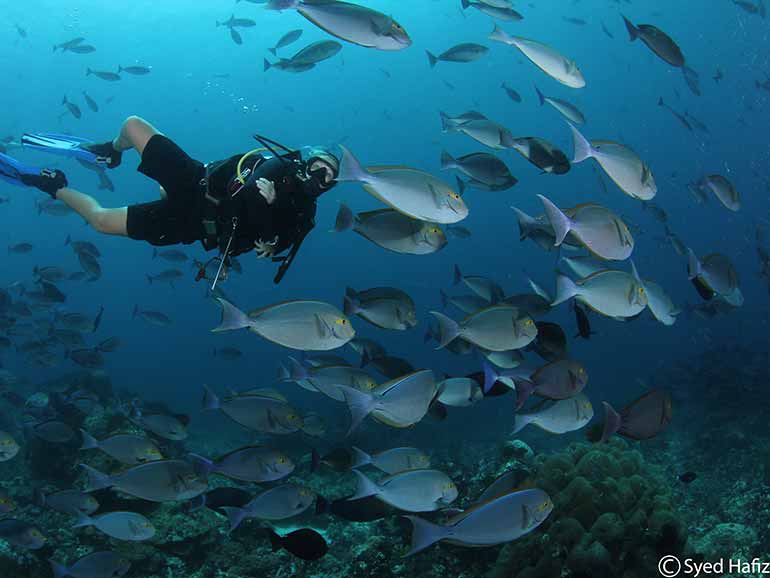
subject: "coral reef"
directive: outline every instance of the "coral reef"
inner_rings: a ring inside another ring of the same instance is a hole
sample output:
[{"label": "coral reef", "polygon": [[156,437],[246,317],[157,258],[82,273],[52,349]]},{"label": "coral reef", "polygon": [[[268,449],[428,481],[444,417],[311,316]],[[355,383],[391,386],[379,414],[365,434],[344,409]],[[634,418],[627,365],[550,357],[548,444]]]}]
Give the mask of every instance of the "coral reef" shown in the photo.
[{"label": "coral reef", "polygon": [[527,481],[529,485],[546,490],[554,500],[555,508],[550,520],[539,531],[518,541],[502,547],[492,575],[496,578],[552,578],[556,576],[567,576],[571,578],[645,578],[656,575],[658,560],[665,554],[681,555],[686,552],[687,534],[670,491],[662,481],[662,474],[645,462],[641,453],[631,448],[625,441],[614,439],[604,445],[573,444],[563,452],[535,457],[534,475]]}]

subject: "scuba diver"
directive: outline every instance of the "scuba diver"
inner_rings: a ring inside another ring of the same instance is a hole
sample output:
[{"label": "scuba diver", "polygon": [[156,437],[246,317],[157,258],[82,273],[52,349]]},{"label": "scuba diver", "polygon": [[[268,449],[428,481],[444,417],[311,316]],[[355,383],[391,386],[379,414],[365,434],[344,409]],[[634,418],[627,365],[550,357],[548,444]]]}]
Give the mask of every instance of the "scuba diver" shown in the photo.
[{"label": "scuba diver", "polygon": [[[93,197],[68,187],[66,175],[60,170],[41,169],[24,164],[6,155],[0,154],[0,178],[13,184],[34,187],[63,202],[80,215],[98,232],[145,241],[158,246],[201,241],[206,251],[217,249],[220,253],[201,268],[197,277],[216,280],[225,279],[230,258],[253,250],[258,258],[269,258],[282,263],[274,280],[278,284],[286,272],[305,237],[315,225],[316,204],[318,197],[335,185],[339,169],[338,158],[324,148],[313,148],[305,160],[300,150],[293,150],[259,135],[254,136],[264,147],[217,162],[204,164],[188,156],[181,148],[143,119],[132,115],[123,123],[118,137],[105,143],[96,143],[76,137],[53,134],[24,134],[21,141],[24,147],[79,159],[84,162],[112,169],[120,165],[123,152],[134,148],[142,158],[138,170],[160,184],[161,200],[116,208],[104,208]],[[208,271],[214,268],[218,269],[212,278]],[[268,150],[272,156],[260,154]]]}]

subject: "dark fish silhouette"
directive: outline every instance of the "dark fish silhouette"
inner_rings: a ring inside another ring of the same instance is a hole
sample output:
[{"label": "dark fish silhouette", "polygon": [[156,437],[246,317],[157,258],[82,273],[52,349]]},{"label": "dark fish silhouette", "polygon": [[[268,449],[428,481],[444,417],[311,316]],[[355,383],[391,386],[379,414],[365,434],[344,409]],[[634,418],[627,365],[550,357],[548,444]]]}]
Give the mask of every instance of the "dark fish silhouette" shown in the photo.
[{"label": "dark fish silhouette", "polygon": [[601,441],[605,443],[614,433],[636,441],[651,439],[663,431],[671,421],[672,413],[672,402],[670,394],[663,390],[652,390],[631,403],[618,412],[607,402],[603,402],[606,413],[606,418],[602,435]]},{"label": "dark fish silhouette", "polygon": [[328,545],[323,537],[317,532],[311,529],[304,528],[294,531],[282,537],[270,529],[269,535],[273,553],[282,549],[303,560],[316,560],[322,558],[328,551]]}]

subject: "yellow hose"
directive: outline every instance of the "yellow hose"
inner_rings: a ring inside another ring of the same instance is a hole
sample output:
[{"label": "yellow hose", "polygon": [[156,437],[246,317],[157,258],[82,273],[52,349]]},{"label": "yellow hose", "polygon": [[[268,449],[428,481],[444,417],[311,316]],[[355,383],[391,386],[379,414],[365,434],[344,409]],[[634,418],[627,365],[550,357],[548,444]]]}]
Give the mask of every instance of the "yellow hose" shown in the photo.
[{"label": "yellow hose", "polygon": [[264,147],[259,147],[261,148],[254,149],[244,154],[239,161],[237,167],[237,175],[236,179],[243,185],[246,185],[245,181],[241,175],[242,173],[242,166],[245,160],[249,157],[255,154],[261,152],[269,150]]}]

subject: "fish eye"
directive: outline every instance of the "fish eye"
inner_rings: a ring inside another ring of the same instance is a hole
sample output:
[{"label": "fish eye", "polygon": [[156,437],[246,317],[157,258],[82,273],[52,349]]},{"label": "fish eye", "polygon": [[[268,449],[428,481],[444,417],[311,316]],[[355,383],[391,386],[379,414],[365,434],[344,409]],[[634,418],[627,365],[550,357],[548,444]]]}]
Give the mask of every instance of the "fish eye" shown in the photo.
[{"label": "fish eye", "polygon": [[338,318],[336,321],[336,323],[343,326],[347,324],[347,319],[343,318]]}]

